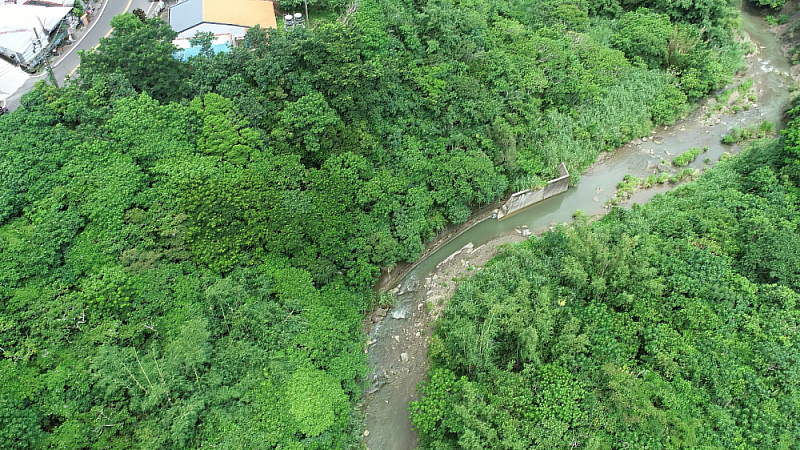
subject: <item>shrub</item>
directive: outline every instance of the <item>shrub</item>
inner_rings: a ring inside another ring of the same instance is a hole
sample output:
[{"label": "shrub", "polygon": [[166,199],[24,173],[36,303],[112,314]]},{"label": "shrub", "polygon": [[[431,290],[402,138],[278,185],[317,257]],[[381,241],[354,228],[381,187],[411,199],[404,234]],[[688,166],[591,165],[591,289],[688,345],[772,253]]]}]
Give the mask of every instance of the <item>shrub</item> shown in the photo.
[{"label": "shrub", "polygon": [[717,102],[721,105],[723,105],[727,104],[729,100],[732,93],[732,90],[725,90],[716,96],[716,98]]},{"label": "shrub", "polygon": [[684,153],[675,157],[673,161],[673,164],[680,167],[688,165],[690,162],[694,161],[699,154],[707,150],[707,146],[704,150],[698,147],[696,148],[691,148]]},{"label": "shrub", "polygon": [[739,85],[737,89],[738,89],[739,93],[743,95],[750,91],[753,85],[754,81],[752,78],[751,78]]},{"label": "shrub", "polygon": [[733,127],[728,135],[724,136],[721,141],[722,143],[727,145],[731,145],[735,143],[740,143],[751,138],[754,130],[748,129],[750,128]]},{"label": "shrub", "polygon": [[691,180],[697,176],[698,176],[700,172],[701,171],[690,168],[685,168],[680,172],[679,177],[682,180],[687,179]]},{"label": "shrub", "polygon": [[763,121],[758,128],[758,137],[765,137],[769,136],[773,134],[775,130],[775,123],[768,121]]}]

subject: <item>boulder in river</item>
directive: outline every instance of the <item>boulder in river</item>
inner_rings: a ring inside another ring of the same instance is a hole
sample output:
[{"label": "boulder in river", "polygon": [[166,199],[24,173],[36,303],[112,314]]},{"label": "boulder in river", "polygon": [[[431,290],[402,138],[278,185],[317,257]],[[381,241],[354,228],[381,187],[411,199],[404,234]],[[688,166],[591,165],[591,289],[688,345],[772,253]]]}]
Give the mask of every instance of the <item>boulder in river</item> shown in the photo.
[{"label": "boulder in river", "polygon": [[406,353],[401,353],[400,357],[403,362],[408,362],[409,360],[408,354]]},{"label": "boulder in river", "polygon": [[656,136],[653,138],[653,142],[656,144],[660,144],[659,145],[663,143],[664,139],[662,136]]},{"label": "boulder in river", "polygon": [[409,313],[405,310],[395,309],[394,311],[393,309],[391,316],[395,319],[405,319],[407,318]]},{"label": "boulder in river", "polygon": [[666,164],[661,163],[657,165],[657,170],[661,172],[669,172],[671,171],[671,167],[670,166]]}]

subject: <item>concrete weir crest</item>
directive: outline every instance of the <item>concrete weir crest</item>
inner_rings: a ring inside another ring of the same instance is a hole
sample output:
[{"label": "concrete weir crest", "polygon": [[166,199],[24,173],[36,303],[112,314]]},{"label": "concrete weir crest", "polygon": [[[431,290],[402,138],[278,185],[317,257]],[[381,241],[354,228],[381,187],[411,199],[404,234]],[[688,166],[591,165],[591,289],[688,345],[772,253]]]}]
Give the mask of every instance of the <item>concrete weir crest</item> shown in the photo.
[{"label": "concrete weir crest", "polygon": [[516,212],[546,199],[567,191],[569,187],[570,176],[565,164],[562,162],[559,167],[560,176],[549,181],[547,186],[541,189],[535,190],[527,190],[514,193],[509,198],[500,208],[497,213],[497,220],[501,220]]}]

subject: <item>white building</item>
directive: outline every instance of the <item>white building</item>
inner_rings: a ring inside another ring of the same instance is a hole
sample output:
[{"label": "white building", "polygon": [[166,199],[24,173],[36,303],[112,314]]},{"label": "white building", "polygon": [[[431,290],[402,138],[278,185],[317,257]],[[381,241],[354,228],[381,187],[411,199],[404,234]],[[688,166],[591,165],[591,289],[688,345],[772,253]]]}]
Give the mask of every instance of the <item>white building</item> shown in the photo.
[{"label": "white building", "polygon": [[72,7],[74,7],[76,0],[23,0],[9,1],[7,0],[6,3],[15,3],[21,5],[44,6]]},{"label": "white building", "polygon": [[0,106],[24,84],[30,77],[30,76],[21,69],[3,60],[0,60]]},{"label": "white building", "polygon": [[37,65],[44,56],[43,50],[48,50],[64,37],[67,27],[64,20],[71,11],[72,7],[54,7],[8,4],[0,4],[0,52],[13,63],[18,64],[24,68],[31,69]]}]

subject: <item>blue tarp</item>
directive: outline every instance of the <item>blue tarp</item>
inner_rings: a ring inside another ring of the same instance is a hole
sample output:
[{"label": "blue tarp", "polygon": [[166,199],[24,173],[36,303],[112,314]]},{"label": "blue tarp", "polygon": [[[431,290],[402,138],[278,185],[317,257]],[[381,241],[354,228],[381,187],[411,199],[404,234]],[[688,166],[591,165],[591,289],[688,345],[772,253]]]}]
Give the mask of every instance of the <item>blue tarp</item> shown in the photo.
[{"label": "blue tarp", "polygon": [[[179,59],[183,61],[187,61],[192,57],[199,55],[203,49],[200,47],[191,47],[187,49],[183,49],[176,51],[174,55],[175,59]],[[217,45],[212,45],[211,50],[213,53],[230,52],[232,48],[227,44],[219,44]]]}]

